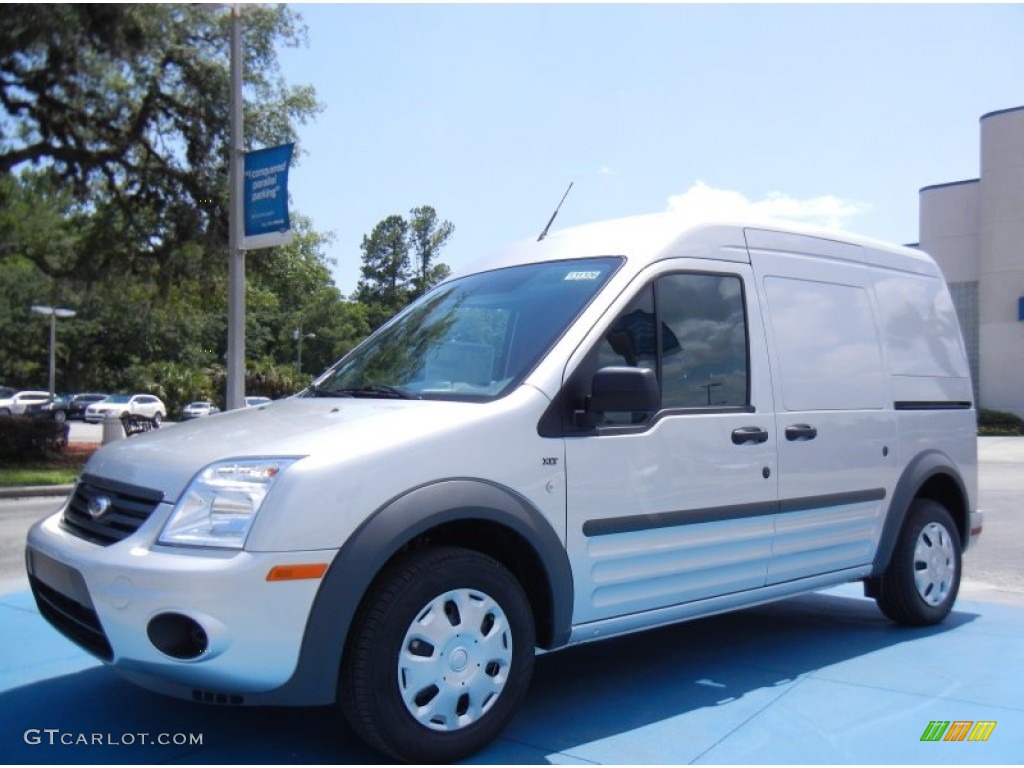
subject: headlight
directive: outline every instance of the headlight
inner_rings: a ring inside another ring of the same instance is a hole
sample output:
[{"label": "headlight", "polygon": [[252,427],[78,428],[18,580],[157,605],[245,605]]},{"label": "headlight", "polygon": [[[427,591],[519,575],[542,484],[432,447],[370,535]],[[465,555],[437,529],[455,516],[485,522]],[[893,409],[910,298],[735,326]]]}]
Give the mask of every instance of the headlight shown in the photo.
[{"label": "headlight", "polygon": [[213,463],[203,469],[192,481],[176,505],[158,540],[160,544],[241,549],[259,509],[280,473],[298,459],[294,458],[272,458],[268,459],[243,459]]}]

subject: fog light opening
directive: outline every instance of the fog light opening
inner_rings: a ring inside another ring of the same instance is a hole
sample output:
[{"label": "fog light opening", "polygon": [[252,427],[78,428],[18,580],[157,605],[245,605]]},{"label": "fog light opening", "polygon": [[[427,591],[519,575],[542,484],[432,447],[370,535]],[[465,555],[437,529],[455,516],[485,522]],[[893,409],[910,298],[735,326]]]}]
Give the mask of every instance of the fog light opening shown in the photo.
[{"label": "fog light opening", "polygon": [[199,623],[187,616],[175,613],[165,613],[155,617],[148,623],[147,634],[150,642],[162,653],[172,658],[183,660],[197,659],[209,650],[209,641],[207,633]]}]

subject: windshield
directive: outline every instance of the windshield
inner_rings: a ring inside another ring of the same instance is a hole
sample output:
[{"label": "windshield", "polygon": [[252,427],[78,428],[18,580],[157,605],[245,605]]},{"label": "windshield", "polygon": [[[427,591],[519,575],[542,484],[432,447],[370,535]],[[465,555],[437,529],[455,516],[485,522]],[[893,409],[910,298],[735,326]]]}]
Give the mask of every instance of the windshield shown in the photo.
[{"label": "windshield", "polygon": [[112,403],[128,403],[131,399],[131,395],[113,395],[106,398],[103,402]]},{"label": "windshield", "polygon": [[303,396],[405,397],[434,399],[487,400],[501,396],[522,381],[620,265],[620,258],[592,258],[525,265],[482,273],[445,283],[418,300],[324,374]]}]

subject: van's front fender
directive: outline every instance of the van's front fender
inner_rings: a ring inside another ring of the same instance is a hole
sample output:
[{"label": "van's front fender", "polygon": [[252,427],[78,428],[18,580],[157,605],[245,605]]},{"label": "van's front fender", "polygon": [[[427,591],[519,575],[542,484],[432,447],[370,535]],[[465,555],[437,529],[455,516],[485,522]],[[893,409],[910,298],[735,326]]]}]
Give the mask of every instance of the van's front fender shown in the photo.
[{"label": "van's front fender", "polygon": [[545,647],[564,646],[570,633],[573,592],[571,568],[563,544],[548,520],[524,498],[509,489],[487,481],[456,478],[430,483],[392,499],[360,525],[339,550],[322,581],[309,616],[295,673],[283,687],[259,696],[260,703],[282,705],[327,705],[335,700],[342,653],[356,612],[369,586],[391,558],[418,537],[451,523],[479,521],[500,525],[514,533],[532,548],[549,588],[551,635]]}]

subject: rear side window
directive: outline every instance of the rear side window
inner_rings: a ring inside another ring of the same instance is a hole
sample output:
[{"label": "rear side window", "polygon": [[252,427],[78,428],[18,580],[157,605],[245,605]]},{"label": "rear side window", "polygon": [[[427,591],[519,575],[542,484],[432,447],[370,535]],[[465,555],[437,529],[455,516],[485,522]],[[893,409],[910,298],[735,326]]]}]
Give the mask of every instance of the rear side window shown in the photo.
[{"label": "rear side window", "polygon": [[784,408],[789,411],[877,409],[884,407],[885,387],[880,339],[867,291],[863,287],[780,277],[766,277],[764,283],[771,324],[774,334]]}]

